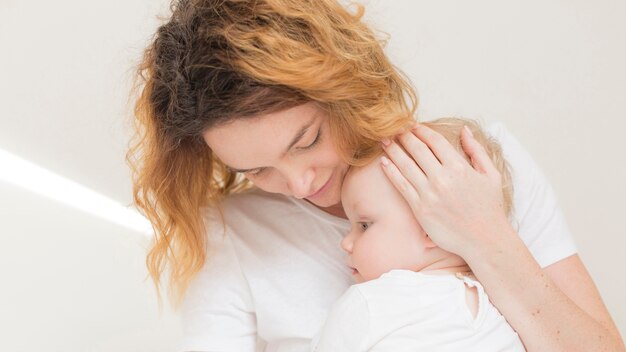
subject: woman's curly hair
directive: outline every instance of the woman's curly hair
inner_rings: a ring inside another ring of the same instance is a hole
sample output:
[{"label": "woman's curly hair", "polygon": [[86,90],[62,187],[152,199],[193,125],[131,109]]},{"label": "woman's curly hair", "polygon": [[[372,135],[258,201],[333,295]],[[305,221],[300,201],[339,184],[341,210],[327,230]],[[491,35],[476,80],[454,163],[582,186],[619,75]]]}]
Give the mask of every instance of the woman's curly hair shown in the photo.
[{"label": "woman's curly hair", "polygon": [[127,156],[133,175],[135,204],[152,223],[155,234],[154,243],[147,257],[147,266],[159,292],[163,271],[168,269],[174,303],[179,302],[190,281],[207,260],[207,226],[203,209],[217,206],[226,195],[246,189],[250,186],[244,177],[229,170],[215,157],[202,138],[203,131],[229,121],[279,111],[314,100],[330,116],[331,134],[338,150],[349,164],[362,164],[377,153],[379,141],[395,134],[414,120],[417,97],[407,78],[389,62],[383,51],[385,40],[380,38],[362,21],[363,7],[355,4],[346,9],[334,0],[179,0],[171,4],[171,16],[158,28],[139,65],[136,89],[135,121],[136,133]]}]

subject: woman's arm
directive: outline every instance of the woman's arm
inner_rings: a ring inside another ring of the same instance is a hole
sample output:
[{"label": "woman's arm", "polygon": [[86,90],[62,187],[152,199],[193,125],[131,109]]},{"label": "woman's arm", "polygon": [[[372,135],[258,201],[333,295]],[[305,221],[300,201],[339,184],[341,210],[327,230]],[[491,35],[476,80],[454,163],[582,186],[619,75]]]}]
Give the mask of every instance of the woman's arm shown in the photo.
[{"label": "woman's arm", "polygon": [[[528,351],[623,351],[624,347],[620,336],[591,279],[578,256],[574,255],[541,269],[517,234],[511,228],[508,234],[509,240],[496,241],[466,257],[468,263],[489,294],[490,299],[519,334]],[[502,237],[502,232],[496,235]]]},{"label": "woman's arm", "polygon": [[424,229],[438,245],[465,258],[490,295],[491,299],[519,334],[529,351],[620,351],[624,350],[622,341],[593,283],[577,256],[569,257],[542,269],[509,223],[503,210],[500,175],[483,149],[465,130],[462,134],[462,146],[473,162],[468,164],[441,135],[424,126],[418,125],[415,129],[400,136],[399,141],[410,156],[396,143],[386,143],[385,150],[393,163],[383,159],[384,170],[409,203]]}]

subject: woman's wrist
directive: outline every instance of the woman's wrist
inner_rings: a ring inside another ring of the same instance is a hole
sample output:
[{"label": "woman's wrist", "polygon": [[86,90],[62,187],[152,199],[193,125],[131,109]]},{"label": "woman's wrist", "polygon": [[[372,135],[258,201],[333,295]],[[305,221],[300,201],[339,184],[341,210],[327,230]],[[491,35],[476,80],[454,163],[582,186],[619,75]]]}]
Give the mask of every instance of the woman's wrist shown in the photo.
[{"label": "woman's wrist", "polygon": [[475,239],[463,247],[458,254],[464,259],[473,270],[475,266],[487,264],[492,264],[497,267],[497,263],[501,260],[505,260],[512,253],[520,249],[527,250],[525,245],[518,235],[509,223],[506,222],[502,225],[493,227],[471,238]]}]

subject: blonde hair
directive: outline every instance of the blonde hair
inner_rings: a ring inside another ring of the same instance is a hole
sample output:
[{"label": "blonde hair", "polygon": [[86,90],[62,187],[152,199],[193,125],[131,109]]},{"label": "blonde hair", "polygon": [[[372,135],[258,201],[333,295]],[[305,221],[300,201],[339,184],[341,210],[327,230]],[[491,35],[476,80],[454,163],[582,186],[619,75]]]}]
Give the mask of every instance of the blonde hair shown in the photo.
[{"label": "blonde hair", "polygon": [[513,185],[509,166],[502,153],[501,147],[497,140],[487,134],[477,121],[468,119],[452,118],[442,118],[422,123],[439,133],[450,142],[455,149],[469,162],[472,162],[463,149],[461,143],[461,131],[464,126],[467,126],[476,140],[484,147],[490,159],[500,174],[504,209],[506,215],[511,216],[513,209]]},{"label": "blonde hair", "polygon": [[138,68],[137,101],[135,108],[136,133],[127,155],[133,174],[135,204],[152,223],[155,234],[154,243],[147,257],[147,267],[159,293],[163,271],[169,269],[170,293],[176,306],[194,276],[207,260],[207,226],[201,210],[205,207],[217,207],[225,196],[251,187],[246,179],[225,167],[202,140],[202,131],[239,118],[245,118],[282,110],[311,101],[317,102],[330,116],[331,134],[340,154],[351,164],[376,153],[380,139],[392,136],[412,122],[417,104],[417,97],[407,78],[389,62],[383,51],[384,43],[361,19],[364,9],[356,4],[352,13],[333,0],[181,0],[171,3],[172,15],[157,31]]},{"label": "blonde hair", "polygon": [[[509,164],[504,157],[499,142],[495,139],[487,134],[477,121],[469,119],[450,117],[446,117],[420,123],[441,134],[470,164],[471,160],[462,148],[461,139],[461,130],[466,126],[469,128],[477,142],[483,146],[491,161],[501,176],[501,181],[503,201],[503,207],[506,215],[510,217],[513,211],[513,187]],[[369,155],[351,164],[357,167],[362,167],[371,163],[381,156],[384,152],[380,143],[375,150]]]}]

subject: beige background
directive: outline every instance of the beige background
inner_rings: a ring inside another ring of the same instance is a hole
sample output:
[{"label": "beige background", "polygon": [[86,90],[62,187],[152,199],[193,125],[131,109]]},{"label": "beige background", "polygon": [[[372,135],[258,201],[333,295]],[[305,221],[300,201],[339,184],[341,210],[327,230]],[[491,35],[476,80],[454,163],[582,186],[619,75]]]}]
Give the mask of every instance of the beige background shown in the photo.
[{"label": "beige background", "polygon": [[[420,118],[427,119],[452,115],[479,119],[485,122],[503,121],[535,158],[555,188],[581,254],[620,329],[626,334],[626,282],[622,272],[626,233],[624,219],[626,192],[625,143],[626,49],[626,3],[622,1],[485,1],[366,0],[368,21],[392,35],[387,49],[394,62],[410,76],[420,93]],[[128,133],[128,108],[126,99],[132,76],[132,67],[157,24],[155,14],[165,13],[166,1],[135,0],[92,2],[73,0],[28,2],[13,0],[0,0],[0,148],[77,182],[122,204],[130,203],[130,179],[123,159]],[[145,280],[144,255],[147,239],[138,232],[116,225],[0,180],[0,275],[3,279],[0,294],[0,351],[171,351],[180,333],[179,322],[169,309],[159,313],[151,283]],[[1,176],[8,166],[0,164]]]}]

